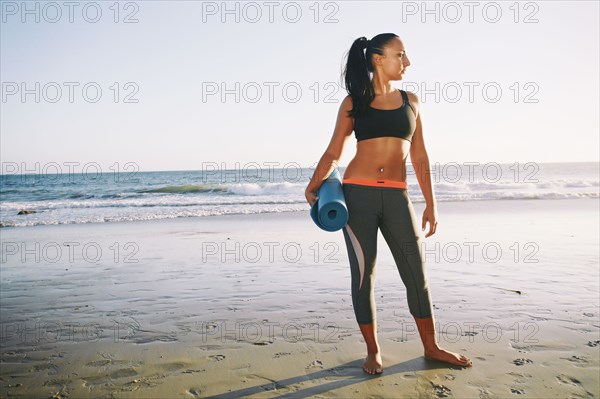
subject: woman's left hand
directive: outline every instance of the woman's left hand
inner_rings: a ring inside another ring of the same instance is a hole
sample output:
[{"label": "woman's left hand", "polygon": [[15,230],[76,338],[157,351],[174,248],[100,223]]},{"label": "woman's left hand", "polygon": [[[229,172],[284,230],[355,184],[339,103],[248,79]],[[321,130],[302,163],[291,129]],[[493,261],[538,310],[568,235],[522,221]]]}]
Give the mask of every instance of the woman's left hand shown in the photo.
[{"label": "woman's left hand", "polygon": [[425,231],[426,223],[429,222],[429,230],[425,237],[426,238],[436,233],[438,215],[437,214],[437,206],[426,206],[423,214],[422,223],[422,230]]}]

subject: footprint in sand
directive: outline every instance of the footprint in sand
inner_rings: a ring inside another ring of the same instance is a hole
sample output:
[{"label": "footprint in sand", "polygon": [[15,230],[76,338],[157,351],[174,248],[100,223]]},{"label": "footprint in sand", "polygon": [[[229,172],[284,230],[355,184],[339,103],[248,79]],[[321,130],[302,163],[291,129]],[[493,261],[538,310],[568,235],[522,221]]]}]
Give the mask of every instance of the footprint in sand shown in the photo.
[{"label": "footprint in sand", "polygon": [[97,389],[112,389],[115,385],[113,381],[107,376],[102,375],[100,376],[96,376],[82,377],[83,386],[90,390]]},{"label": "footprint in sand", "polygon": [[120,369],[110,374],[110,377],[114,379],[129,377],[136,376],[138,373],[132,368],[126,368],[124,369]]},{"label": "footprint in sand", "polygon": [[250,363],[244,363],[236,367],[232,368],[231,367],[231,371],[246,371],[250,369],[252,367]]},{"label": "footprint in sand", "polygon": [[509,375],[515,379],[513,380],[517,383],[527,383],[529,378],[532,378],[532,375],[527,373],[520,373],[514,372],[510,372],[506,374]]},{"label": "footprint in sand", "polygon": [[31,372],[41,372],[46,371],[47,375],[52,375],[57,374],[58,367],[55,365],[47,363],[43,363],[43,364],[34,365],[33,367],[28,370]]},{"label": "footprint in sand", "polygon": [[318,360],[315,360],[306,367],[306,369],[313,368],[323,368],[323,364],[322,361]]},{"label": "footprint in sand", "polygon": [[555,377],[562,383],[576,386],[581,387],[581,382],[575,378],[564,374],[561,374]]},{"label": "footprint in sand", "polygon": [[340,366],[336,366],[338,367],[332,367],[326,370],[326,372],[327,372],[334,375],[341,375],[353,372],[352,368],[348,367]]},{"label": "footprint in sand", "polygon": [[207,357],[213,361],[221,361],[225,359],[225,356],[223,355],[212,355]]},{"label": "footprint in sand", "polygon": [[69,383],[70,381],[66,379],[52,379],[45,382],[44,382],[43,386],[56,387],[63,389],[65,389]]},{"label": "footprint in sand", "polygon": [[594,397],[594,394],[586,390],[585,389],[582,384],[579,380],[571,376],[563,374],[559,374],[561,375],[556,376],[559,382],[579,388],[582,392],[583,393],[576,396],[581,397],[590,397],[588,398]]},{"label": "footprint in sand", "polygon": [[4,387],[10,388],[19,387],[23,386],[23,384],[21,383],[15,383],[17,384],[12,385],[14,384],[9,384]]},{"label": "footprint in sand", "polygon": [[585,389],[582,384],[579,380],[571,376],[563,374],[559,374],[561,375],[556,376],[559,382],[577,387],[578,388],[582,391],[582,393],[577,395],[577,397],[585,397],[589,398],[594,397],[594,394],[586,390]]},{"label": "footprint in sand", "polygon": [[203,351],[213,351],[220,350],[224,348],[222,345],[204,345],[197,348]]},{"label": "footprint in sand", "polygon": [[27,356],[24,352],[8,351],[9,352],[4,352],[2,353],[2,357],[11,357],[20,358],[24,358]]},{"label": "footprint in sand", "polygon": [[171,362],[169,363],[162,364],[161,363],[160,368],[167,372],[172,373],[176,372],[185,368],[188,367],[188,363],[178,362]]},{"label": "footprint in sand", "polygon": [[156,386],[162,383],[162,380],[165,375],[157,374],[153,375],[134,379],[128,382],[123,385],[125,390],[130,391],[135,391],[142,388],[151,388]]},{"label": "footprint in sand", "polygon": [[434,396],[438,398],[443,398],[448,397],[452,395],[452,393],[450,389],[442,385],[439,385],[432,383],[433,391]]},{"label": "footprint in sand", "polygon": [[497,398],[497,394],[496,396],[492,391],[485,387],[478,387],[479,394],[479,398],[482,399],[493,399]]},{"label": "footprint in sand", "polygon": [[279,352],[274,355],[274,358],[279,358],[285,356],[291,355],[291,353],[289,352]]},{"label": "footprint in sand", "polygon": [[201,396],[201,390],[196,388],[190,388],[186,393],[191,396],[195,398],[200,398]]},{"label": "footprint in sand", "polygon": [[522,389],[511,388],[511,393],[519,395],[524,394],[525,394],[525,391]]},{"label": "footprint in sand", "polygon": [[600,345],[600,340],[597,340],[593,341],[587,341],[589,342],[585,345],[592,347],[595,347]]},{"label": "footprint in sand", "polygon": [[182,373],[189,374],[204,372],[207,370],[205,369],[188,369],[183,371],[182,372]]},{"label": "footprint in sand", "polygon": [[105,360],[99,360],[86,363],[85,366],[92,367],[100,367],[109,365],[111,362],[112,361],[107,359]]},{"label": "footprint in sand", "polygon": [[524,365],[526,363],[532,363],[534,362],[530,359],[524,358],[517,358],[519,359],[515,359],[513,362],[515,365],[520,366]]},{"label": "footprint in sand", "polygon": [[569,358],[561,358],[571,362],[578,363],[588,363],[588,361],[585,357],[573,355]]}]

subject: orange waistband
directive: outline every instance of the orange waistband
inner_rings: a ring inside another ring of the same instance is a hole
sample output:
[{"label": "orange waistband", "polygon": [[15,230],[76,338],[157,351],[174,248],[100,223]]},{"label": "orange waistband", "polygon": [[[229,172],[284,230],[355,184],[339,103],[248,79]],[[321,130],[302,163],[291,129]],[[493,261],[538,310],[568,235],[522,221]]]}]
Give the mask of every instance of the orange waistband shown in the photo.
[{"label": "orange waistband", "polygon": [[407,188],[407,183],[399,181],[391,180],[376,180],[366,179],[348,178],[344,178],[342,182],[344,184],[348,183],[349,184],[355,184],[369,186],[382,187]]}]

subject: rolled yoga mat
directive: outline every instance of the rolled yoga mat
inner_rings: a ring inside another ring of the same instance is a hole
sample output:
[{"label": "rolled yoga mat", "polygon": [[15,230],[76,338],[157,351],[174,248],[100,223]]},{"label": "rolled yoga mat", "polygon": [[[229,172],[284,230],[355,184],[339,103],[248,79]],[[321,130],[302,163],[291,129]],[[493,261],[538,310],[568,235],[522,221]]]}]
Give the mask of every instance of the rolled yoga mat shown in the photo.
[{"label": "rolled yoga mat", "polygon": [[325,180],[317,191],[318,200],[311,206],[310,215],[316,225],[323,230],[331,232],[339,230],[348,222],[348,212],[344,197],[341,178],[338,170],[334,169],[327,179]]}]

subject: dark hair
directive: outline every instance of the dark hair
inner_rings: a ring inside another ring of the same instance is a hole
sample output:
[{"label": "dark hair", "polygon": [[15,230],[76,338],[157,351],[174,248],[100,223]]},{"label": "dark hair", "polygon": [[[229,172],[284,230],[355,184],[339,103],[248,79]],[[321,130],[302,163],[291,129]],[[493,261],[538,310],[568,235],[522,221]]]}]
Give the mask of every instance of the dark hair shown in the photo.
[{"label": "dark hair", "polygon": [[374,36],[370,41],[365,37],[361,37],[355,40],[347,54],[347,59],[346,66],[343,73],[347,92],[352,97],[353,107],[348,114],[353,117],[360,116],[366,109],[373,99],[375,95],[370,75],[374,70],[372,63],[372,58],[373,54],[384,55],[384,48],[391,39],[398,36],[392,33],[384,33]]}]

